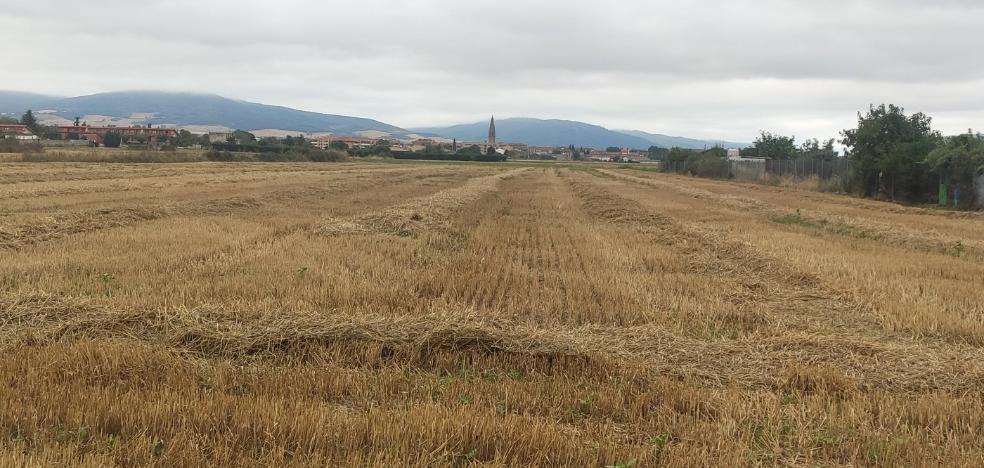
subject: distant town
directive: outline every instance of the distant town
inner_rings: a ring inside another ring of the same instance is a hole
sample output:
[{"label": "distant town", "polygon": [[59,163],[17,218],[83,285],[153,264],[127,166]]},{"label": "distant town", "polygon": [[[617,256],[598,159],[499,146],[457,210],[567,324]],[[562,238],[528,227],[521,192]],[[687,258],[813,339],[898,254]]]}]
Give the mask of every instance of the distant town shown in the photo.
[{"label": "distant town", "polygon": [[[338,135],[323,133],[259,137],[244,130],[196,132],[173,126],[135,125],[131,126],[91,125],[78,119],[71,125],[47,126],[37,123],[29,112],[21,121],[0,123],[0,136],[16,140],[24,144],[35,144],[45,147],[122,147],[156,149],[173,148],[235,150],[250,145],[273,147],[287,143],[291,146],[306,145],[322,150],[340,150],[353,151],[362,156],[375,155],[389,155],[411,159],[415,155],[485,155],[505,159],[652,163],[658,159],[655,147],[648,150],[615,147],[595,148],[569,146],[537,146],[501,141],[497,138],[494,117],[490,120],[489,137],[483,141],[463,141],[438,137],[416,138],[373,138],[357,135]],[[730,149],[728,154],[739,155],[738,149]]]},{"label": "distant town", "polygon": [[[835,148],[836,139],[804,141],[798,145],[793,137],[763,131],[751,146],[739,148],[712,147],[702,149],[664,148],[653,145],[646,149],[618,147],[540,146],[509,142],[509,136],[498,134],[494,117],[490,119],[485,141],[463,141],[420,134],[372,136],[278,131],[278,135],[258,135],[244,130],[195,132],[187,128],[158,125],[90,125],[80,117],[69,124],[45,125],[29,110],[19,119],[0,115],[0,153],[37,153],[51,147],[101,147],[161,151],[197,150],[201,158],[212,161],[329,162],[351,158],[377,157],[412,160],[498,162],[523,160],[608,162],[654,165],[658,170],[708,178],[729,179],[770,184],[810,183],[825,191],[862,194],[871,197],[976,209],[984,208],[984,167],[981,163],[982,136],[970,129],[963,135],[944,136],[930,127],[930,118],[920,112],[907,117],[900,106],[871,106],[867,115],[859,114],[858,128],[844,130],[842,143],[856,153],[841,155]],[[896,135],[870,129],[903,120],[916,136],[903,132]],[[907,148],[906,157],[896,157],[900,148]],[[893,154],[893,158],[882,158],[882,154]]]}]

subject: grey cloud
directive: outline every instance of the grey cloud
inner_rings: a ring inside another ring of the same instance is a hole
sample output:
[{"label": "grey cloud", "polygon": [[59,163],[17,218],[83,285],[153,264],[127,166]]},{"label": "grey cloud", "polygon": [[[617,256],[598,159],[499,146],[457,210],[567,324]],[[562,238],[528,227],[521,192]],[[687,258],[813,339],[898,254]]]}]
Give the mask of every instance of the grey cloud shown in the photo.
[{"label": "grey cloud", "polygon": [[[453,123],[489,114],[574,118],[605,125],[707,137],[749,139],[763,127],[810,137],[833,136],[868,104],[889,101],[937,114],[937,123],[963,130],[984,118],[984,103],[976,91],[984,78],[984,61],[975,59],[973,48],[984,41],[984,7],[977,1],[853,0],[806,2],[788,0],[686,1],[479,0],[341,1],[92,1],[85,8],[67,9],[52,0],[8,4],[0,14],[0,40],[20,46],[8,52],[10,65],[0,68],[0,88],[71,94],[119,89],[157,89],[201,91],[319,111],[369,116],[405,126]],[[76,57],[69,46],[86,52]]]}]

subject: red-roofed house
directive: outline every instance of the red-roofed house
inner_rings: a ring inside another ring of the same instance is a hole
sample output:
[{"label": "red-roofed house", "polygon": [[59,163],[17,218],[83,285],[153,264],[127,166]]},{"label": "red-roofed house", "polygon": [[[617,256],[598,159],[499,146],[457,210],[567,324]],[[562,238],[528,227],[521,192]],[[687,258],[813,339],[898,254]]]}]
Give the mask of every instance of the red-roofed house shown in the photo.
[{"label": "red-roofed house", "polygon": [[102,146],[106,134],[110,132],[116,133],[124,137],[133,136],[146,136],[148,143],[157,143],[161,138],[177,137],[178,133],[176,129],[164,128],[132,127],[110,127],[90,126],[86,125],[76,126],[59,126],[58,130],[63,139],[72,139],[71,135],[77,135],[97,144]]},{"label": "red-roofed house", "polygon": [[353,148],[365,148],[370,147],[376,144],[377,140],[369,138],[356,137],[350,136],[332,136],[330,141],[345,143],[348,147]]},{"label": "red-roofed house", "polygon": [[38,137],[34,135],[26,125],[14,124],[0,124],[0,138],[13,138],[22,141],[33,141],[38,140]]},{"label": "red-roofed house", "polygon": [[0,124],[0,134],[7,135],[33,135],[26,125],[14,124]]}]

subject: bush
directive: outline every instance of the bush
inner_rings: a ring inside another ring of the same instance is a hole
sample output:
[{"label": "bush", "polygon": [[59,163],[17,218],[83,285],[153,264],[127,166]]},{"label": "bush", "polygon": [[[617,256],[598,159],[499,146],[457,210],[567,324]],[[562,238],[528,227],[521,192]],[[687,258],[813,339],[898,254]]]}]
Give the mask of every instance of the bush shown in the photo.
[{"label": "bush", "polygon": [[395,159],[406,160],[423,160],[446,161],[462,161],[485,162],[503,162],[507,159],[505,155],[495,154],[463,154],[459,152],[458,154],[440,153],[402,153],[393,155]]},{"label": "bush", "polygon": [[290,151],[292,152],[276,153],[260,153],[256,156],[258,160],[264,162],[301,162],[310,161],[308,156],[300,152]]},{"label": "bush", "polygon": [[245,145],[229,143],[218,143],[212,144],[211,149],[205,156],[209,161],[250,161],[273,162],[336,162],[345,160],[348,156],[340,151],[332,150],[323,150],[307,145],[288,145],[274,144],[262,141],[257,145]]},{"label": "bush", "polygon": [[119,148],[122,142],[122,137],[119,133],[113,132],[106,132],[104,139],[104,146],[111,148]]},{"label": "bush", "polygon": [[827,179],[823,179],[818,182],[817,189],[822,192],[837,193],[844,193],[848,191],[849,187],[848,182],[841,176],[835,175]]},{"label": "bush", "polygon": [[228,151],[221,151],[217,149],[212,149],[205,154],[206,159],[210,161],[233,161],[237,158],[230,152]]},{"label": "bush", "polygon": [[40,144],[35,142],[31,143],[23,143],[17,139],[0,137],[0,153],[38,153],[44,151]]},{"label": "bush", "polygon": [[501,154],[495,153],[491,153],[487,154],[481,154],[473,157],[473,161],[488,162],[503,162],[507,160],[507,156]]},{"label": "bush", "polygon": [[703,155],[689,160],[687,166],[689,172],[699,177],[710,178],[726,178],[730,176],[730,167],[726,159],[711,155]]},{"label": "bush", "polygon": [[203,160],[200,154],[194,153],[163,152],[149,151],[134,152],[112,151],[106,152],[94,151],[92,152],[61,152],[24,154],[23,161],[28,162],[80,162],[103,163],[180,163],[199,162]]},{"label": "bush", "polygon": [[346,160],[347,158],[345,153],[337,151],[331,151],[315,150],[310,153],[309,158],[311,162],[338,162]]},{"label": "bush", "polygon": [[121,155],[112,162],[131,163],[178,163],[201,162],[202,158],[199,154],[191,153],[180,153],[172,151],[142,151],[138,153],[129,153]]}]

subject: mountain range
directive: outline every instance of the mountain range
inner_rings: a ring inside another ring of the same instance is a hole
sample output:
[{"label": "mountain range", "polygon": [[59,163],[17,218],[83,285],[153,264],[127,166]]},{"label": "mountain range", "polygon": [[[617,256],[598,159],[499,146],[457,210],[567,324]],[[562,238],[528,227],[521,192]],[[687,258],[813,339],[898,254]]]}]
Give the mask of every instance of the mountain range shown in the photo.
[{"label": "mountain range", "polygon": [[[426,136],[469,141],[485,141],[488,130],[488,122],[441,127],[406,129],[372,119],[314,112],[231,99],[216,95],[143,91],[105,93],[75,97],[62,97],[0,90],[0,114],[17,117],[28,109],[33,109],[42,122],[53,124],[70,122],[79,117],[91,124],[132,125],[137,124],[170,125],[206,131],[214,129],[239,129],[258,132],[330,133],[340,135],[361,135],[381,138],[410,139]],[[729,147],[748,146],[743,144],[674,137],[637,131],[615,131],[587,123],[565,120],[548,120],[525,118],[512,118],[496,121],[500,141],[538,146],[569,146],[597,148],[620,147],[643,149],[653,146],[701,149],[719,144]]]},{"label": "mountain range", "polygon": [[230,99],[216,95],[150,92],[117,92],[67,98],[8,92],[0,93],[0,112],[17,115],[29,108],[34,109],[42,119],[54,120],[52,116],[69,121],[79,116],[93,124],[93,120],[126,125],[134,124],[219,127],[248,130],[280,129],[303,133],[328,132],[338,134],[356,134],[362,132],[382,132],[390,136],[398,136],[408,132],[398,127],[370,119],[312,112]]},{"label": "mountain range", "polygon": [[617,132],[638,137],[647,140],[653,145],[664,148],[671,148],[675,147],[687,149],[708,149],[717,146],[725,148],[743,148],[753,146],[749,143],[743,143],[720,140],[705,140],[659,134],[654,134],[636,130],[614,130]]},{"label": "mountain range", "polygon": [[[612,147],[645,149],[653,145],[647,140],[636,136],[615,132],[599,126],[569,120],[546,120],[527,118],[510,118],[496,121],[496,129],[500,141],[526,144],[536,146],[564,146],[573,145],[577,147],[600,148]],[[448,138],[455,138],[461,141],[484,141],[488,136],[489,121],[446,127],[414,128],[417,133],[438,135]]]}]

